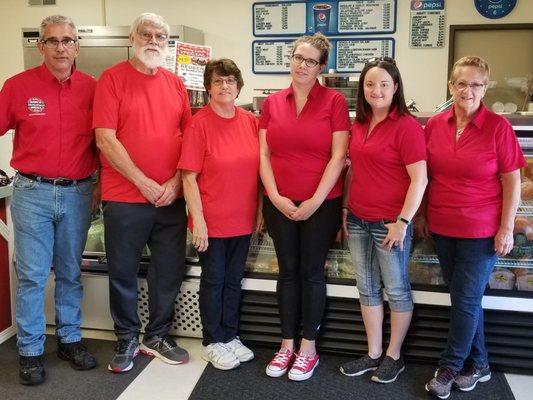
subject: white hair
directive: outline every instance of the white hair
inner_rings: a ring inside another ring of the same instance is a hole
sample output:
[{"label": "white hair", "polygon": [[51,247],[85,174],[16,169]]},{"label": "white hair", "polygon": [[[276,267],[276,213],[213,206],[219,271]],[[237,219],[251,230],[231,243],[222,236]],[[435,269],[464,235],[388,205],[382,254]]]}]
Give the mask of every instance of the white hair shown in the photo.
[{"label": "white hair", "polygon": [[72,29],[76,40],[78,37],[78,32],[76,27],[72,19],[68,17],[61,15],[53,15],[45,18],[41,22],[39,30],[39,34],[40,40],[44,40],[44,33],[47,27],[47,26],[57,24],[61,25],[65,24],[69,25]]},{"label": "white hair", "polygon": [[138,32],[139,27],[143,25],[147,25],[152,26],[159,29],[163,29],[168,36],[170,30],[169,26],[165,20],[159,15],[152,13],[147,12],[140,15],[135,19],[130,28],[130,35]]}]

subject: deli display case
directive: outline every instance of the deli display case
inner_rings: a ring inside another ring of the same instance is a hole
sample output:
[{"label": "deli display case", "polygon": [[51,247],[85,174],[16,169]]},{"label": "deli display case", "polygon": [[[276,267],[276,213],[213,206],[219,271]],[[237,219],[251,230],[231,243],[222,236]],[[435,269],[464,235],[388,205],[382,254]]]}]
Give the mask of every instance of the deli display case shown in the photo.
[{"label": "deli display case", "polygon": [[[533,117],[509,116],[528,161],[528,166],[522,172],[522,202],[516,218],[515,245],[509,256],[500,258],[491,276],[483,302],[485,313],[485,330],[491,365],[496,370],[533,374]],[[415,305],[412,324],[404,344],[404,355],[407,359],[435,364],[446,342],[449,319],[450,300],[431,241],[414,237],[409,271]],[[318,345],[321,351],[355,354],[364,354],[366,350],[366,338],[360,312],[355,277],[355,268],[345,240],[340,233],[329,252],[325,267],[328,300]],[[243,298],[241,308],[240,333],[243,340],[252,343],[275,346],[279,345],[280,331],[276,294],[277,260],[272,240],[265,231],[252,237],[243,286]],[[201,269],[196,252],[188,239],[186,276],[179,297],[176,301],[176,318],[172,333],[184,336],[202,336],[198,307],[198,292]],[[82,267],[85,277],[104,277],[107,271],[102,213],[97,211],[90,229]],[[139,274],[139,312],[144,325],[147,321],[147,290],[144,278],[149,265],[150,253],[146,247],[141,260]],[[96,317],[100,329],[113,329],[110,317],[104,322]],[[388,338],[390,315],[386,312],[384,337]],[[424,124],[430,114],[418,114],[418,118]],[[86,325],[91,323],[90,317]]]}]

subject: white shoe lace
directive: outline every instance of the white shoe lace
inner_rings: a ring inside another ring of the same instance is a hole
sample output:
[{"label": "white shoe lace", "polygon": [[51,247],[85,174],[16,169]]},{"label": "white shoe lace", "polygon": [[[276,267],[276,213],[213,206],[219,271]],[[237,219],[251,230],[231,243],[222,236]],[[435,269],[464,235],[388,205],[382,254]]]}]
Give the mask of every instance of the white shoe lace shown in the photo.
[{"label": "white shoe lace", "polygon": [[308,366],[308,365],[313,357],[310,357],[305,355],[297,354],[296,359],[293,365],[293,368],[304,370],[307,370]]},{"label": "white shoe lace", "polygon": [[287,363],[290,358],[292,354],[291,352],[277,352],[271,362],[271,364],[279,364],[283,365]]},{"label": "white shoe lace", "polygon": [[229,352],[229,350],[224,344],[220,343],[215,343],[213,344],[212,344],[207,347],[207,351],[210,358],[218,362],[221,358]]}]

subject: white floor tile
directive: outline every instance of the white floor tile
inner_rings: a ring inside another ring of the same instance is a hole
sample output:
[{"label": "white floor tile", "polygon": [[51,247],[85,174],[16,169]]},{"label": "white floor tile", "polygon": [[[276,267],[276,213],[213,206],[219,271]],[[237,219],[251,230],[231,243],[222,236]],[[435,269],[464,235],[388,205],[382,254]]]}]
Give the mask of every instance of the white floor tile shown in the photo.
[{"label": "white floor tile", "polygon": [[533,383],[533,376],[512,374],[504,374],[512,390],[516,400],[528,400],[532,399]]},{"label": "white floor tile", "polygon": [[178,338],[178,344],[186,349],[190,355],[190,359],[188,363],[181,365],[169,365],[157,359],[153,360],[130,385],[121,395],[117,400],[140,400],[157,398],[159,400],[187,400],[190,395],[207,364],[201,357],[201,341],[198,339],[184,338]]}]

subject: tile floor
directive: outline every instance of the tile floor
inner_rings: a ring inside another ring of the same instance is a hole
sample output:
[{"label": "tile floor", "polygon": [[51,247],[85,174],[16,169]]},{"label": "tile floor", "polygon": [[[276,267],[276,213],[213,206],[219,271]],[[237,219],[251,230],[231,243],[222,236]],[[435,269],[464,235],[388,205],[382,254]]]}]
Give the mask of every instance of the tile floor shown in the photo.
[{"label": "tile floor", "polygon": [[[201,340],[191,338],[180,338],[178,341],[180,345],[188,350],[190,354],[190,360],[187,364],[176,366],[168,365],[158,360],[153,360],[121,395],[117,400],[140,400],[148,398],[153,398],[154,388],[157,388],[157,400],[187,400],[207,364],[201,357]],[[512,390],[516,400],[530,400],[533,387],[533,376],[506,374],[507,379]],[[85,330],[84,337],[108,340],[115,340],[114,333],[107,331]],[[175,379],[175,372],[179,367],[180,379]]]}]

